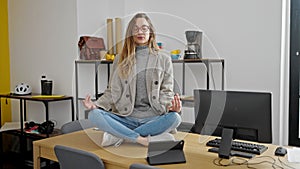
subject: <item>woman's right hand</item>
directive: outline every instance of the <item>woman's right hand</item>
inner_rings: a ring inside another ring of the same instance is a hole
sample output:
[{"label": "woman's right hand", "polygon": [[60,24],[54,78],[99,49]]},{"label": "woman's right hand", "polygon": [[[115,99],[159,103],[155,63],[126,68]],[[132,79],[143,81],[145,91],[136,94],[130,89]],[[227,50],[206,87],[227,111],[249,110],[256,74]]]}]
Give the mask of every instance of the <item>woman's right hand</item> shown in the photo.
[{"label": "woman's right hand", "polygon": [[83,104],[85,108],[87,108],[89,110],[97,108],[97,106],[92,102],[90,94],[89,96],[88,94],[85,98],[85,100],[83,100]]}]

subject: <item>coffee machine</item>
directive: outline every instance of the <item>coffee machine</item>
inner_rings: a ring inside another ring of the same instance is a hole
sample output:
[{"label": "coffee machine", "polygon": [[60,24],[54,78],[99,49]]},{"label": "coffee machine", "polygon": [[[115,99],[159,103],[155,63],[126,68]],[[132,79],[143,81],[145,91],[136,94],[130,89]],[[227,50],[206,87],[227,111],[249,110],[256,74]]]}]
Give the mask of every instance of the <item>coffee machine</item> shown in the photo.
[{"label": "coffee machine", "polygon": [[187,41],[187,50],[185,50],[184,59],[201,59],[202,57],[202,32],[198,31],[186,31],[185,33]]}]

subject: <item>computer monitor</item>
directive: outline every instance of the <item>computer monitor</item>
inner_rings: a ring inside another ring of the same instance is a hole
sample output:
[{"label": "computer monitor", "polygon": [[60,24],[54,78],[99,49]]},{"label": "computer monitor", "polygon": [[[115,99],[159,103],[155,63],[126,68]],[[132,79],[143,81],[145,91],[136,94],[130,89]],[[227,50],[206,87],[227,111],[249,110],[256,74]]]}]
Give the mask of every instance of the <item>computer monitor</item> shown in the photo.
[{"label": "computer monitor", "polygon": [[271,93],[261,92],[233,91],[211,90],[194,89],[194,105],[196,117],[194,127],[193,125],[192,132],[193,132],[205,135],[221,136],[223,128],[233,129],[233,139],[239,139],[264,143],[272,143],[272,138],[271,97]]}]

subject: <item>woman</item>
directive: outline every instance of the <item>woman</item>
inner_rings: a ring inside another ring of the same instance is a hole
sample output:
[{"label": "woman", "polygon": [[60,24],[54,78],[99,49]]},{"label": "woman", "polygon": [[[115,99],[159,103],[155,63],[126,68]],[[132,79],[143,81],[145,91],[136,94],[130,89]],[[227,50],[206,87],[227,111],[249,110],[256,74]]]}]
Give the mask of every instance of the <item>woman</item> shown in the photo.
[{"label": "woman", "polygon": [[149,142],[149,136],[153,136],[168,132],[175,129],[181,122],[181,116],[177,113],[181,111],[181,102],[178,94],[174,95],[173,88],[173,68],[170,56],[162,55],[159,51],[159,49],[156,43],[155,30],[148,16],[143,13],[138,13],[129,22],[125,37],[123,49],[121,54],[115,58],[113,65],[108,89],[106,89],[103,95],[93,104],[89,95],[85,99],[83,103],[86,108],[91,110],[88,118],[97,125],[99,129],[104,131],[102,142],[102,146],[116,145],[121,143],[124,139],[147,146]]}]

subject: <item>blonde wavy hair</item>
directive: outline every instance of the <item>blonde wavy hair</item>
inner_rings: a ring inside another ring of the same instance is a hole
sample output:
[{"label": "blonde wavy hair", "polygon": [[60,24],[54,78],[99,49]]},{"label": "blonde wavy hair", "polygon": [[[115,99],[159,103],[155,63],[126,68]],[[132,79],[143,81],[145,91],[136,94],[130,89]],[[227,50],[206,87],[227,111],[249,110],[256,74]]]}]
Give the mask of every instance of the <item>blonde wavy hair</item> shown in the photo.
[{"label": "blonde wavy hair", "polygon": [[124,41],[123,49],[122,50],[118,64],[119,70],[119,76],[123,78],[127,78],[132,71],[132,68],[135,63],[135,49],[137,45],[134,41],[134,37],[133,30],[136,24],[136,19],[139,18],[144,18],[148,22],[150,30],[150,34],[148,42],[148,46],[150,50],[151,53],[155,53],[158,52],[159,48],[156,42],[156,39],[155,30],[151,21],[149,17],[144,13],[137,13],[130,21],[128,25]]}]

